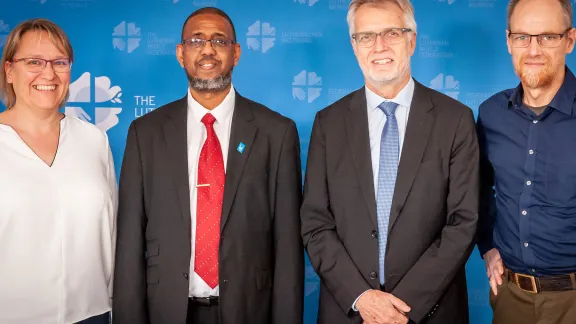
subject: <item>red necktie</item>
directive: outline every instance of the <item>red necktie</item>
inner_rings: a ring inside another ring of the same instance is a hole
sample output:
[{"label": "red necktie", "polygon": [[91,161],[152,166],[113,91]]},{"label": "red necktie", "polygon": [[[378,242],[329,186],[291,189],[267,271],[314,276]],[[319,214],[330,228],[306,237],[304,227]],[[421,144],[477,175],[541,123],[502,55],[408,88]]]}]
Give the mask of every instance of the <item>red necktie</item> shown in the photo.
[{"label": "red necktie", "polygon": [[195,257],[194,270],[213,290],[218,284],[218,251],[220,236],[220,223],[224,191],[225,177],[225,172],[222,151],[218,138],[214,131],[213,125],[216,120],[209,112],[202,119],[207,131],[207,137],[200,154],[198,166],[197,197],[196,229],[195,240]]}]

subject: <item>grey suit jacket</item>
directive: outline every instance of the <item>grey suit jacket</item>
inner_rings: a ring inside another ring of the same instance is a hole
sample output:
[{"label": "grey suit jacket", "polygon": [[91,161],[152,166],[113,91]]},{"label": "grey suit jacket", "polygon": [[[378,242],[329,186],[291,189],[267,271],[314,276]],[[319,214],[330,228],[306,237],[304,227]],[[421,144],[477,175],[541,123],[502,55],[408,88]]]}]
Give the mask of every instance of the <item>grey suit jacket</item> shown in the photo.
[{"label": "grey suit jacket", "polygon": [[[303,304],[303,248],[300,235],[301,167],[298,135],[294,122],[236,93],[236,103],[233,114],[221,224],[221,236],[219,252],[220,324],[293,324],[302,322]],[[120,178],[120,195],[118,219],[118,236],[114,282],[113,311],[115,324],[186,324],[189,284],[189,267],[191,255],[190,228],[191,224],[187,148],[187,102],[185,97],[135,120],[130,126]],[[241,141],[246,146],[242,154],[235,149]]]},{"label": "grey suit jacket", "polygon": [[[390,216],[385,264],[385,290],[406,302],[412,309],[408,316],[413,323],[455,324],[468,323],[466,284],[464,267],[473,247],[478,215],[478,146],[471,109],[453,99],[416,82],[398,172]],[[303,204],[301,211],[303,240],[311,262],[321,279],[320,300],[318,322],[328,324],[362,323],[359,314],[352,311],[351,306],[357,297],[368,289],[380,289],[378,254],[378,227],[369,142],[367,110],[364,87],[319,112],[316,116],[312,132],[308,157]]]}]

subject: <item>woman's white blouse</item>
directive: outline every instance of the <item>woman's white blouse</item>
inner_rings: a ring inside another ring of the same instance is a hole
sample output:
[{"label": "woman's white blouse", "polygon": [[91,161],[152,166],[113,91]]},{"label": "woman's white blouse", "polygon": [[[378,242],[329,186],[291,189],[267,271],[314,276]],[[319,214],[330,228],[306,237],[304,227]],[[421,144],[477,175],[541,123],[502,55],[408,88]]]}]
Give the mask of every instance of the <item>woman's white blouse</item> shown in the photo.
[{"label": "woman's white blouse", "polygon": [[63,324],[74,323],[111,310],[112,282],[116,229],[117,190],[113,160],[106,133],[86,122],[67,116],[61,120],[59,144],[55,159],[50,168],[30,149],[10,126],[0,124],[0,323],[21,324]]}]

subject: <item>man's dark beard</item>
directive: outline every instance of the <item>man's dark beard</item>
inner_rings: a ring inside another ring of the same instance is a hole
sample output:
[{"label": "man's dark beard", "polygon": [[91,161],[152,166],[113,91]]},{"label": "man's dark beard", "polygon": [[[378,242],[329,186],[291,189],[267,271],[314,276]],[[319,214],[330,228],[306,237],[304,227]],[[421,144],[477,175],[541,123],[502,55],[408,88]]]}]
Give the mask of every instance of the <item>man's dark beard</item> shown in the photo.
[{"label": "man's dark beard", "polygon": [[189,83],[191,88],[197,91],[202,92],[219,92],[224,90],[231,83],[232,75],[232,68],[228,72],[222,75],[218,75],[217,77],[209,79],[204,79],[188,75]]}]

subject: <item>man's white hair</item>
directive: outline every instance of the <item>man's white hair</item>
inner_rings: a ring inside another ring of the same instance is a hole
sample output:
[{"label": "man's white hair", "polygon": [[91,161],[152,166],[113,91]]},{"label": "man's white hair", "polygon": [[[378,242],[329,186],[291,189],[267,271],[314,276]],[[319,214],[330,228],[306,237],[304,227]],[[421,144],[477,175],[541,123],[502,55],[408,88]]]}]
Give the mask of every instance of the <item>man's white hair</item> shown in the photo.
[{"label": "man's white hair", "polygon": [[412,29],[413,32],[416,32],[417,26],[415,19],[413,7],[409,0],[352,0],[349,6],[347,15],[347,19],[349,30],[351,36],[354,32],[354,21],[357,10],[361,7],[365,5],[379,6],[385,3],[391,3],[397,5],[404,13],[404,21],[406,25],[405,27]]}]

